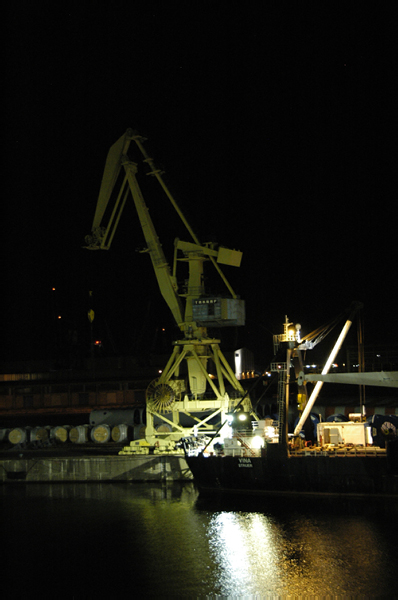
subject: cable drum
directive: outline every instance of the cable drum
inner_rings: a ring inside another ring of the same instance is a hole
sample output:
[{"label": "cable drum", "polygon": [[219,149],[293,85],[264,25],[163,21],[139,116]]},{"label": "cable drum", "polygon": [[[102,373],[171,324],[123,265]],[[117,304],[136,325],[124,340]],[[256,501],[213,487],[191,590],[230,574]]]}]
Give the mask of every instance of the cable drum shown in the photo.
[{"label": "cable drum", "polygon": [[23,444],[30,441],[30,428],[21,428],[17,427],[17,428],[12,429],[9,431],[8,438],[9,442],[14,445]]},{"label": "cable drum", "polygon": [[120,424],[113,427],[111,431],[111,437],[113,442],[118,443],[127,443],[133,439],[133,430],[129,425],[125,424]]},{"label": "cable drum", "polygon": [[57,443],[67,443],[69,440],[69,432],[71,428],[68,424],[63,426],[57,426],[52,428],[50,432],[50,439],[54,440]]},{"label": "cable drum", "polygon": [[133,419],[134,425],[137,425],[145,423],[146,417],[146,408],[136,408],[134,411],[134,417]]},{"label": "cable drum", "polygon": [[6,442],[8,439],[8,435],[10,430],[6,428],[2,428],[1,430],[0,428],[0,443],[2,442]]},{"label": "cable drum", "polygon": [[89,427],[88,425],[78,425],[70,430],[69,434],[69,438],[72,443],[80,444],[84,444],[88,441]]},{"label": "cable drum", "polygon": [[172,432],[172,426],[167,423],[161,423],[163,424],[156,425],[155,428],[156,432],[159,433],[167,434]]},{"label": "cable drum", "polygon": [[30,437],[30,441],[33,442],[40,442],[44,443],[48,441],[49,437],[49,428],[37,426],[39,427],[36,427],[32,428]]},{"label": "cable drum", "polygon": [[133,429],[133,438],[134,440],[145,439],[145,435],[146,427],[144,424],[139,424],[141,425],[135,425]]},{"label": "cable drum", "polygon": [[108,443],[111,439],[111,429],[109,425],[105,424],[101,424],[93,428],[90,433],[91,440],[96,443]]},{"label": "cable drum", "polygon": [[167,383],[160,382],[159,379],[154,379],[149,385],[146,391],[146,399],[149,409],[154,412],[163,413],[171,411],[173,409],[177,396],[178,390],[173,388],[178,387],[174,385],[172,380]]},{"label": "cable drum", "polygon": [[387,441],[393,440],[397,438],[398,422],[398,416],[394,415],[390,415],[374,414],[371,421],[372,431],[372,436],[374,445],[385,449]]}]

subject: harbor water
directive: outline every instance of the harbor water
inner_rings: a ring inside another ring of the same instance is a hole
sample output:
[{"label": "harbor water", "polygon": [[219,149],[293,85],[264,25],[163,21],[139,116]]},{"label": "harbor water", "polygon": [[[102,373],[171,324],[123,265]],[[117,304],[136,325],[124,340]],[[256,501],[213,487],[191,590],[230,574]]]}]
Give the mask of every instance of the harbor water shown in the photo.
[{"label": "harbor water", "polygon": [[310,499],[237,497],[201,499],[193,483],[164,485],[152,483],[30,484],[19,482],[0,486],[2,543],[3,549],[1,595],[5,598],[33,597],[81,599],[124,598],[297,598],[397,598],[397,562],[398,550],[396,501]]}]

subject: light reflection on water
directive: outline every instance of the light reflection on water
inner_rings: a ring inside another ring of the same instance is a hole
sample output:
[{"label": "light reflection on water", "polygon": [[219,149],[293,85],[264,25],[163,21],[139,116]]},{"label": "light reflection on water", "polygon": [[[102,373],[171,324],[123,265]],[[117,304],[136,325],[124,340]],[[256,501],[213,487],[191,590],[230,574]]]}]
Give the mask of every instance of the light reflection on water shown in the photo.
[{"label": "light reflection on water", "polygon": [[[59,598],[90,598],[129,593],[147,598],[260,597],[293,596],[394,598],[396,577],[393,566],[398,550],[396,533],[397,509],[395,504],[383,504],[306,501],[266,499],[202,500],[192,484],[164,487],[151,484],[80,484],[30,485],[0,486],[3,545],[7,550],[5,571],[10,593],[31,591],[40,586],[41,591],[56,591]],[[3,579],[2,592],[7,588],[7,580]]]},{"label": "light reflection on water", "polygon": [[324,517],[316,519],[306,517],[299,513],[276,519],[269,515],[243,512],[221,513],[211,516],[209,533],[209,545],[218,569],[218,580],[224,594],[263,596],[282,595],[316,595],[320,597],[340,595],[354,596],[360,593],[379,598],[380,593],[391,594],[396,587],[388,587],[387,578],[393,585],[393,573],[388,551],[375,526],[354,517],[337,518]]}]

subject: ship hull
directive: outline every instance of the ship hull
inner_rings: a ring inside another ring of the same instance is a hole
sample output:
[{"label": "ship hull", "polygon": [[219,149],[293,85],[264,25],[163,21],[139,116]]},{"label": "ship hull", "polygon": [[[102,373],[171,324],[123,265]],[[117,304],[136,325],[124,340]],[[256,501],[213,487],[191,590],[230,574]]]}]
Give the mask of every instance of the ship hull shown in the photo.
[{"label": "ship hull", "polygon": [[350,495],[398,495],[397,443],[383,454],[359,455],[355,453],[339,455],[321,455],[317,453],[301,454],[289,456],[286,450],[275,445],[270,447],[260,456],[216,456],[204,457],[200,455],[185,458],[200,492],[234,492],[272,494],[310,494],[323,495],[327,494]]}]

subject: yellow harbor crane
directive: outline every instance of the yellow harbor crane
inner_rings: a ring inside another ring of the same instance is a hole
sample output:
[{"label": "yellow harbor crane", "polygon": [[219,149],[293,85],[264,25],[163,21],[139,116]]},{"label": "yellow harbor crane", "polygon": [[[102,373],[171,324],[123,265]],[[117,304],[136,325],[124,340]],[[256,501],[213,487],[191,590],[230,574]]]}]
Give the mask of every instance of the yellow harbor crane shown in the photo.
[{"label": "yellow harbor crane", "polygon": [[[209,327],[239,326],[244,324],[245,316],[244,301],[237,296],[220,268],[221,264],[239,267],[242,255],[240,251],[220,247],[213,243],[202,244],[194,233],[162,178],[162,174],[148,155],[142,143],[146,140],[130,128],[110,149],[106,161],[91,233],[86,239],[87,248],[109,250],[128,196],[132,196],[146,243],[145,252],[149,253],[160,291],[170,310],[177,325],[182,333],[182,339],[175,340],[171,356],[161,375],[150,384],[146,393],[146,444],[170,449],[181,437],[195,433],[214,433],[219,423],[225,421],[226,414],[232,411],[239,402],[244,412],[251,412],[251,402],[220,349],[220,340],[209,337],[207,331]],[[147,174],[153,176],[159,183],[189,233],[190,241],[175,240],[172,270],[167,261],[137,180],[138,165],[130,159],[128,153],[132,142],[138,147],[149,170]],[[204,263],[212,263],[225,285],[227,292],[221,296],[207,295],[204,284]],[[188,264],[188,280],[181,290],[177,278],[177,267],[182,262]],[[213,363],[216,377],[212,379],[207,371],[209,362]],[[180,373],[183,360],[186,364],[187,379]],[[155,428],[155,420],[167,425],[162,428]],[[227,382],[234,392],[229,394],[226,390]],[[170,429],[166,436],[164,429]],[[105,213],[111,215],[105,219]]]}]

